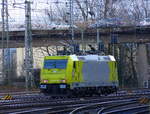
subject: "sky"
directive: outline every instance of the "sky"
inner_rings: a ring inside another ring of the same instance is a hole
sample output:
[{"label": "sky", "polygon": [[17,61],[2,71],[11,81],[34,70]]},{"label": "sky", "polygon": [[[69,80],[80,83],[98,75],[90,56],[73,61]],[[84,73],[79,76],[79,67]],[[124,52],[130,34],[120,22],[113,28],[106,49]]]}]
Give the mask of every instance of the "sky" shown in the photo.
[{"label": "sky", "polygon": [[[46,14],[46,10],[45,9],[47,9],[49,11],[55,12],[59,12],[59,10],[62,10],[62,8],[61,8],[58,10],[57,6],[58,6],[62,7],[61,6],[66,8],[66,2],[68,3],[69,0],[30,0],[32,3],[31,7],[32,9],[32,24],[33,22],[37,23],[35,22],[41,23],[45,23],[45,20],[49,22],[49,18]],[[24,4],[25,0],[8,0],[9,12],[9,19],[10,25],[16,24],[20,23],[18,24],[24,24],[25,16],[25,11],[24,6],[25,6]],[[132,0],[124,0],[124,3],[126,7],[126,9],[128,9],[132,7],[132,4],[130,4],[130,1],[134,1]],[[118,2],[115,7],[117,8],[118,7],[122,7],[122,6],[121,4],[120,6]],[[2,7],[1,2],[3,0],[0,0],[0,11]],[[0,12],[0,22],[1,20],[1,10]],[[139,3],[139,5],[141,0],[135,0],[140,2],[137,3]],[[60,4],[57,4],[58,3]]]},{"label": "sky", "polygon": [[[43,22],[41,20],[49,19],[48,18],[47,14],[46,16],[46,12],[45,8],[46,9],[54,11],[56,10],[56,3],[60,3],[57,5],[63,5],[64,7],[65,2],[69,1],[68,0],[64,0],[62,1],[64,2],[60,2],[63,0],[29,0],[32,2],[31,9],[32,7],[32,13],[31,11],[32,16],[32,20],[35,20],[39,22]],[[13,23],[13,24],[17,23],[15,24],[20,23],[24,23],[25,17],[25,11],[24,6],[25,8],[24,1],[26,0],[8,0],[9,17],[9,19],[10,24]],[[2,6],[0,3],[0,8],[1,10]],[[0,20],[1,22],[1,18],[0,16]],[[0,14],[1,16],[1,11]]]}]

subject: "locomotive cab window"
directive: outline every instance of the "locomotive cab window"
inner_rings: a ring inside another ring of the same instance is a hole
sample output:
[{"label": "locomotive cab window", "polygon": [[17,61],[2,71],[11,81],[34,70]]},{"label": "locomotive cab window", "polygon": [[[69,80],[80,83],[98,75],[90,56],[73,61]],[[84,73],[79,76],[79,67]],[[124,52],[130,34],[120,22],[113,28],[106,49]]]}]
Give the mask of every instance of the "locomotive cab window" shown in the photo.
[{"label": "locomotive cab window", "polygon": [[67,65],[67,60],[45,60],[44,63],[44,68],[47,69],[65,69]]}]

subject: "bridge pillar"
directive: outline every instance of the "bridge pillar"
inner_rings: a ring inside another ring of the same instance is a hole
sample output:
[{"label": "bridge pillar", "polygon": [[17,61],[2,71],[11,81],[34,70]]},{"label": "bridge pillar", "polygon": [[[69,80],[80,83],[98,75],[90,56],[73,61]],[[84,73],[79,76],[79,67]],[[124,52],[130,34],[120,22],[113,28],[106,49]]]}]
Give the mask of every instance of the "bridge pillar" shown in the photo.
[{"label": "bridge pillar", "polygon": [[150,74],[149,69],[150,71],[150,65],[148,63],[148,53],[147,49],[149,47],[150,50],[150,44],[149,44],[147,48],[147,45],[145,44],[141,44],[138,46],[137,57],[137,65],[138,79],[139,86],[142,87],[146,88],[150,87],[150,82],[149,84],[150,78]]}]

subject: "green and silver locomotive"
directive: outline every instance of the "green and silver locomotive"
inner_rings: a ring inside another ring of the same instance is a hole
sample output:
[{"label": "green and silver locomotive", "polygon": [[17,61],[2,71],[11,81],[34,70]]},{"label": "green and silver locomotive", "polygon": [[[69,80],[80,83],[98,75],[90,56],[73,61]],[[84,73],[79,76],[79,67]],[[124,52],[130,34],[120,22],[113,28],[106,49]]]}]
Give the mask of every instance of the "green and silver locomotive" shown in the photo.
[{"label": "green and silver locomotive", "polygon": [[117,91],[118,85],[118,81],[117,66],[116,61],[114,57],[110,55],[106,56],[92,55],[79,56],[75,55],[71,55],[67,56],[47,56],[44,58],[44,62],[43,67],[41,71],[40,88],[43,93],[56,94],[67,94],[80,95],[85,94],[83,95],[92,94],[108,94]]}]

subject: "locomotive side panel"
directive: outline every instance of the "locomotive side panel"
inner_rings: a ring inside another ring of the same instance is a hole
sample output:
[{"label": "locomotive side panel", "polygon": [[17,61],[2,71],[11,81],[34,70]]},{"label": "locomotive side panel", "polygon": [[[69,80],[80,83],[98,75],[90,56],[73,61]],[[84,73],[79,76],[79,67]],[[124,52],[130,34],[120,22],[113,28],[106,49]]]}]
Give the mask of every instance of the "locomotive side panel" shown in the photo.
[{"label": "locomotive side panel", "polygon": [[82,71],[82,76],[83,80],[84,81],[80,82],[73,83],[73,87],[75,88],[76,87],[91,87],[108,86],[118,86],[118,81],[117,68],[115,66],[116,62],[108,62],[92,61],[87,61],[83,63],[81,73]]},{"label": "locomotive side panel", "polygon": [[109,82],[109,75],[110,73],[108,64],[106,62],[90,61],[86,61],[88,62],[84,62],[83,65],[82,70],[83,82],[81,83],[75,84],[81,87],[86,87],[101,86],[107,86],[112,84]]}]

